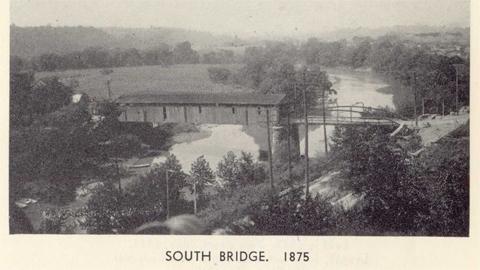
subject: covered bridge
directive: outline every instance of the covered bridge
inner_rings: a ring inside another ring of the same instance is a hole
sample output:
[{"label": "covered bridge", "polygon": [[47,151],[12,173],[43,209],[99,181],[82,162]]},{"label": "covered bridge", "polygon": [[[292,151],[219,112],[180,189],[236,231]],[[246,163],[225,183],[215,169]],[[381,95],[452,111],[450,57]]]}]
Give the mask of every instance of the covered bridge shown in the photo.
[{"label": "covered bridge", "polygon": [[119,119],[124,122],[147,122],[156,125],[164,123],[173,123],[218,124],[228,124],[249,125],[262,124],[266,123],[267,113],[269,113],[271,123],[277,123],[279,119],[280,110],[285,98],[285,94],[268,94],[244,93],[169,93],[147,94],[137,94],[121,96],[117,99],[117,103],[120,105],[122,112]]}]

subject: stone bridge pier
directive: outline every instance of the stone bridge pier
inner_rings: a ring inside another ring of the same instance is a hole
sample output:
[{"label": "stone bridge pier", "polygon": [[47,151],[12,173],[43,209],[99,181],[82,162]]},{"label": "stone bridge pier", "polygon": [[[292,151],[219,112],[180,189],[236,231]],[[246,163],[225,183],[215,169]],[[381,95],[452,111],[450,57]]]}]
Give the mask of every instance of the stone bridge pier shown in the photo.
[{"label": "stone bridge pier", "polygon": [[294,124],[289,125],[278,125],[272,127],[272,142],[273,154],[276,159],[288,160],[289,150],[288,146],[289,136],[290,138],[290,155],[293,161],[299,159],[300,155],[300,141],[299,130],[298,125]]}]

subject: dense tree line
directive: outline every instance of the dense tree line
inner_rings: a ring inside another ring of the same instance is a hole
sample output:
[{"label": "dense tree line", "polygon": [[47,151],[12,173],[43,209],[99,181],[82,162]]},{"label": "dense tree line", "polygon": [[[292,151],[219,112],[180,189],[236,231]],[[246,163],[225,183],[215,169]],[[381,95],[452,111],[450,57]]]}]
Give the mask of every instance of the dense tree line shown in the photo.
[{"label": "dense tree line", "polygon": [[234,55],[232,51],[226,50],[213,51],[205,53],[200,57],[199,53],[193,49],[190,42],[187,41],[176,44],[173,48],[166,44],[159,44],[158,46],[144,50],[139,50],[134,48],[126,49],[108,49],[101,47],[89,47],[80,51],[76,51],[62,55],[53,53],[49,53],[28,59],[24,59],[14,55],[11,56],[10,63],[12,72],[16,72],[28,69],[36,71],[50,71],[74,69],[102,68],[132,66],[151,65],[158,65],[167,66],[175,64],[195,64],[200,63],[211,64],[232,63],[234,60]]},{"label": "dense tree line", "polygon": [[206,52],[202,54],[201,61],[201,63],[208,64],[227,64],[235,62],[235,56],[233,51],[229,50],[221,49],[222,50]]},{"label": "dense tree line", "polygon": [[300,49],[300,54],[307,63],[333,67],[338,66],[345,66],[355,68],[371,68],[376,72],[398,83],[397,87],[393,87],[394,101],[398,112],[406,116],[411,116],[413,112],[414,97],[413,82],[417,91],[417,110],[421,111],[423,102],[425,102],[426,108],[425,112],[438,113],[444,112],[448,113],[456,109],[455,105],[456,77],[455,64],[463,64],[463,68],[459,72],[459,99],[460,105],[469,105],[469,60],[454,56],[453,57],[431,53],[426,45],[411,46],[395,36],[383,36],[376,39],[365,37],[354,37],[351,42],[342,41],[330,42],[322,42],[314,38],[309,39]]},{"label": "dense tree line", "polygon": [[139,50],[134,48],[126,49],[108,49],[101,47],[89,47],[81,51],[76,51],[62,55],[53,53],[43,54],[37,57],[26,59],[13,55],[10,58],[10,65],[12,72],[16,72],[25,70],[42,71],[52,71],[74,69],[103,68],[150,65],[156,65],[169,66],[175,64],[195,64],[199,63],[212,64],[219,64],[232,63],[235,61],[233,51],[227,50],[212,51],[200,54],[192,48],[190,42],[186,41],[181,43],[176,44],[173,48],[166,44],[159,44],[158,46],[144,50]]}]

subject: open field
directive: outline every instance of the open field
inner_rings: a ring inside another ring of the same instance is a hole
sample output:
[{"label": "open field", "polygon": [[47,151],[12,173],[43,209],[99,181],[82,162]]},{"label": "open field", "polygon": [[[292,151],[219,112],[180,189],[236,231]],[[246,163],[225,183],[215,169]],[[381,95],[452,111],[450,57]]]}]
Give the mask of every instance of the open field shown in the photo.
[{"label": "open field", "polygon": [[122,95],[135,93],[178,92],[219,92],[246,91],[248,90],[228,85],[213,83],[209,78],[207,69],[212,66],[223,66],[233,71],[240,68],[240,65],[214,65],[196,64],[194,65],[174,65],[169,67],[155,66],[148,66],[126,67],[112,68],[113,72],[107,75],[103,74],[102,69],[94,69],[72,70],[53,72],[40,72],[36,74],[36,79],[52,76],[58,76],[63,81],[68,84],[74,80],[78,82],[77,92],[82,92],[98,99],[108,98],[107,82],[109,79],[113,99]]}]

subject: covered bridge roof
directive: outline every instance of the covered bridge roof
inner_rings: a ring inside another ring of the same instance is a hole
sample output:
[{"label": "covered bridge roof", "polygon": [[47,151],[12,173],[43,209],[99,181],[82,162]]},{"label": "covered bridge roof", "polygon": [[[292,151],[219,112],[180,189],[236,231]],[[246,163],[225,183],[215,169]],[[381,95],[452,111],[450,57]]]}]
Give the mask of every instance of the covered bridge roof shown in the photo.
[{"label": "covered bridge roof", "polygon": [[286,94],[269,94],[247,93],[164,93],[158,94],[143,94],[125,95],[118,98],[116,103],[123,104],[167,104],[171,105],[176,104],[192,104],[199,105],[214,104],[237,105],[268,105],[272,106],[280,104],[284,98]]}]

